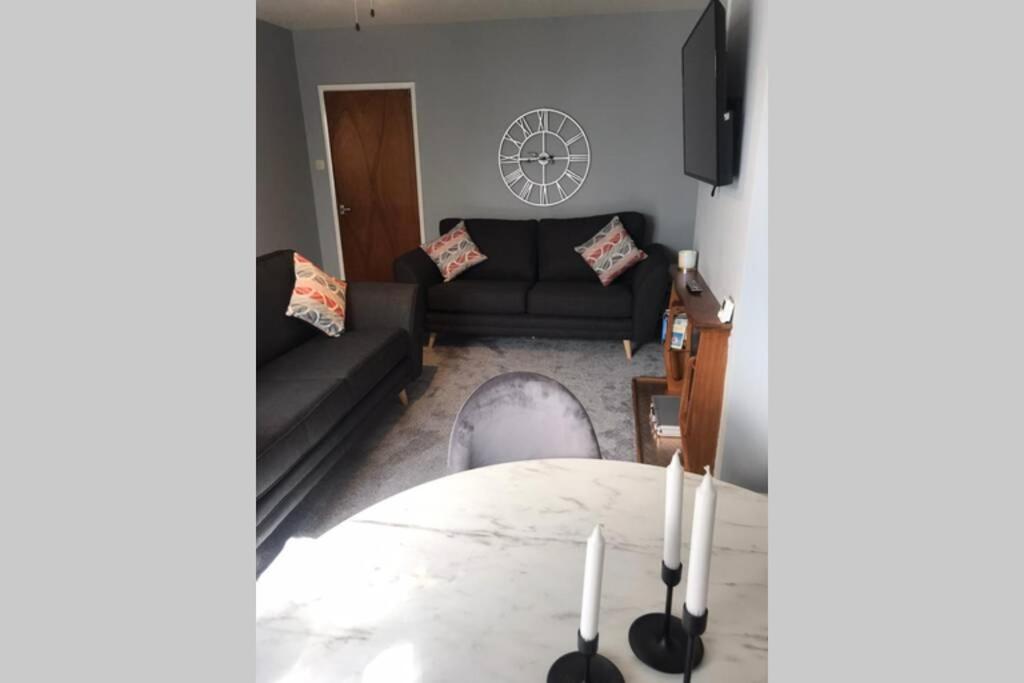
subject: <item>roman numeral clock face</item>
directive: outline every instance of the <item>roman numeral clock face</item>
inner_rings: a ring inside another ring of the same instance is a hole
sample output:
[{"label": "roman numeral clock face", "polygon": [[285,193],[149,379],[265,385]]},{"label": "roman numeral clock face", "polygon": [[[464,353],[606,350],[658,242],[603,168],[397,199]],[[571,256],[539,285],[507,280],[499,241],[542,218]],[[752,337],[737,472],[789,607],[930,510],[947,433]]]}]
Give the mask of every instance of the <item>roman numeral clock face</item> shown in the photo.
[{"label": "roman numeral clock face", "polygon": [[520,200],[533,206],[545,207],[557,205],[567,200],[577,192],[587,177],[590,163],[589,143],[581,126],[569,115],[553,109],[541,108],[526,113],[516,119],[505,132],[499,144],[498,167],[507,189]]}]

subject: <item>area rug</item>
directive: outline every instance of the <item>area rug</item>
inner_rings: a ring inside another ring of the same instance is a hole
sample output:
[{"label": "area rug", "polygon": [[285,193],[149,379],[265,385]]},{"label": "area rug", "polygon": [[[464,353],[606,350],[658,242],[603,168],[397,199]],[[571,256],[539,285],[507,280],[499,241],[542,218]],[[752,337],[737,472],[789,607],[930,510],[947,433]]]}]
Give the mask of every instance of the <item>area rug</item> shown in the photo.
[{"label": "area rug", "polygon": [[515,338],[449,338],[442,335],[433,349],[424,349],[424,372],[408,389],[410,405],[403,408],[397,398],[382,411],[379,421],[304,500],[261,547],[257,559],[258,573],[269,564],[288,538],[295,536],[316,537],[368,506],[401,491],[447,474],[446,459],[450,433],[457,412],[472,392],[486,380],[498,374],[515,371],[528,371],[544,374],[562,383],[580,399],[592,420],[604,459],[635,460],[634,430],[631,400],[631,378],[638,375],[664,375],[661,346],[649,343],[636,351],[631,362],[626,358],[621,341]]}]

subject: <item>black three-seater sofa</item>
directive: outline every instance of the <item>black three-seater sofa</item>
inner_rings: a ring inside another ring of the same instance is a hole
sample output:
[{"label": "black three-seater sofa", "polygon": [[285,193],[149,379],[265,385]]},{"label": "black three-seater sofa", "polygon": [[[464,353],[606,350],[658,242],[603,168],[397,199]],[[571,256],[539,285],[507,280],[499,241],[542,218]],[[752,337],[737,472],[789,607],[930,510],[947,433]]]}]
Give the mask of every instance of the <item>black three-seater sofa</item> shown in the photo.
[{"label": "black three-seater sofa", "polygon": [[[568,219],[519,220],[465,219],[467,231],[488,260],[465,271],[452,282],[444,283],[436,266],[421,248],[401,255],[394,263],[395,281],[419,284],[421,301],[425,311],[425,330],[433,337],[438,333],[451,332],[484,335],[569,337],[624,340],[628,356],[633,347],[657,339],[670,285],[669,264],[666,248],[650,242],[644,215],[632,212]],[[617,215],[636,244],[649,256],[605,288],[574,247],[589,239]],[[461,218],[444,218],[439,224],[442,235],[457,226]]]},{"label": "black three-seater sofa", "polygon": [[393,401],[422,371],[422,316],[416,287],[407,284],[385,283],[349,283],[346,300],[345,331],[337,338],[329,337],[305,322],[285,315],[295,281],[292,250],[284,250],[257,257],[256,481],[257,545],[262,544],[271,532],[362,435],[384,401]]}]

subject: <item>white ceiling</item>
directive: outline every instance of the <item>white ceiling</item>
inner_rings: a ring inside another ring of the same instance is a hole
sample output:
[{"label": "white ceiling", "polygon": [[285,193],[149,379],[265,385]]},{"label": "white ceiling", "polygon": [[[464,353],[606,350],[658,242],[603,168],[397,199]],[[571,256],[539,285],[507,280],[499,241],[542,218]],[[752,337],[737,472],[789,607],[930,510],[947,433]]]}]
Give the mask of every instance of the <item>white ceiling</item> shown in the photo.
[{"label": "white ceiling", "polygon": [[[709,0],[373,0],[377,18],[369,18],[370,0],[358,0],[360,23],[365,31],[375,24],[451,23],[519,18],[550,17],[696,9],[702,9]],[[274,24],[292,29],[350,27],[354,25],[353,0],[257,0],[257,17]]]}]

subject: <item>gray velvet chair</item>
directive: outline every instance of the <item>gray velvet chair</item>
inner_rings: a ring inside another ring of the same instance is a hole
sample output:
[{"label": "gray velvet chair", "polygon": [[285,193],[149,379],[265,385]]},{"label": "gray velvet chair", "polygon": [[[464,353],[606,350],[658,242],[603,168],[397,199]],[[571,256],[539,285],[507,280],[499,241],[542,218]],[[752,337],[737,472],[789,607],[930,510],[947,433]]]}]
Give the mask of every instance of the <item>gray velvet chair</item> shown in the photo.
[{"label": "gray velvet chair", "polygon": [[451,435],[448,456],[449,471],[456,472],[498,463],[545,458],[601,458],[600,449],[592,424],[582,404],[569,390],[555,380],[539,374],[526,372],[514,372],[497,376],[484,383],[473,392],[457,414]]}]

